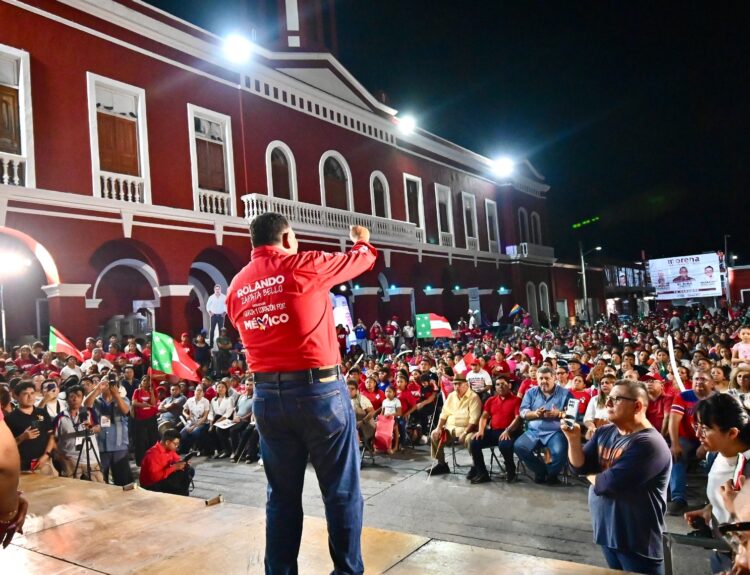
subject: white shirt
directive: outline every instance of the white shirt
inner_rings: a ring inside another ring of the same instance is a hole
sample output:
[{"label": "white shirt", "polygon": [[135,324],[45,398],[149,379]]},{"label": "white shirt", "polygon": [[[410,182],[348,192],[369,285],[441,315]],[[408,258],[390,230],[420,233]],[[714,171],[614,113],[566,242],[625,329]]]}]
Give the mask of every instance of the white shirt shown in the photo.
[{"label": "white shirt", "polygon": [[400,400],[396,398],[392,399],[393,400],[385,398],[382,403],[382,414],[386,416],[394,416],[399,408],[401,408]]},{"label": "white shirt", "polygon": [[234,410],[234,403],[231,397],[227,396],[222,399],[215,397],[211,402],[210,406],[213,417],[209,417],[212,421],[216,421],[222,417],[226,417]]},{"label": "white shirt", "polygon": [[71,367],[67,366],[63,367],[60,373],[62,380],[65,380],[70,377],[74,375],[80,379],[82,376],[82,371],[80,367],[76,365],[77,366]]},{"label": "white shirt", "polygon": [[584,417],[584,423],[590,421],[592,422],[597,419],[604,420],[608,420],[608,411],[606,406],[598,407],[598,396],[593,396],[589,402],[587,406],[586,411]]},{"label": "white shirt", "polygon": [[476,393],[483,393],[486,387],[492,385],[492,381],[490,375],[484,369],[480,369],[480,371],[476,373],[472,370],[466,373],[465,377],[471,388]]},{"label": "white shirt", "polygon": [[97,362],[92,358],[91,358],[83,362],[80,369],[84,372],[88,372],[89,368],[93,365],[97,365],[100,370],[105,367],[112,369],[113,367],[112,363],[106,359],[102,358]]},{"label": "white shirt", "polygon": [[203,396],[200,401],[196,401],[195,397],[191,397],[186,402],[183,409],[189,411],[189,423],[197,423],[210,408],[210,402]]},{"label": "white shirt", "polygon": [[221,315],[226,314],[227,310],[226,305],[226,295],[222,293],[218,295],[214,293],[208,299],[206,305],[206,310],[211,314],[217,315]]},{"label": "white shirt", "polygon": [[[707,496],[712,507],[712,514],[720,524],[730,521],[730,516],[724,506],[721,494],[721,486],[732,478],[737,460],[737,456],[731,458],[727,458],[718,453],[716,458],[710,469],[707,480]],[[746,452],[744,457],[748,457],[750,453]]]}]

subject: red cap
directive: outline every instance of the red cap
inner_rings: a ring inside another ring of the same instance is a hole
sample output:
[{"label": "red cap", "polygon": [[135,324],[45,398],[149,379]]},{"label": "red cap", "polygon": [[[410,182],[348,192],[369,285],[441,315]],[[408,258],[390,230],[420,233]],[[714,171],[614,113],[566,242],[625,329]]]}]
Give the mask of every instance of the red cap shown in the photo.
[{"label": "red cap", "polygon": [[50,378],[58,378],[60,377],[60,373],[56,372],[50,372],[47,377]]},{"label": "red cap", "polygon": [[181,335],[181,338],[189,337],[189,334],[187,332],[183,332]]}]

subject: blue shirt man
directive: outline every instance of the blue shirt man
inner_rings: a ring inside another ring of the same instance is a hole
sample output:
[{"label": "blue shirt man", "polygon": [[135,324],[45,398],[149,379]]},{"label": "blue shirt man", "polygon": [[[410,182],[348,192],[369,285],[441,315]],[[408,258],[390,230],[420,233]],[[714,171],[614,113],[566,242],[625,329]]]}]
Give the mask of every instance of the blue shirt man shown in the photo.
[{"label": "blue shirt man", "polygon": [[564,414],[569,400],[574,399],[570,392],[556,384],[553,370],[547,367],[541,367],[537,373],[539,386],[531,389],[525,394],[521,404],[520,415],[522,419],[528,422],[526,431],[517,440],[513,448],[519,457],[534,474],[536,483],[559,484],[558,475],[565,463],[567,447],[567,441],[560,429],[560,420]]}]

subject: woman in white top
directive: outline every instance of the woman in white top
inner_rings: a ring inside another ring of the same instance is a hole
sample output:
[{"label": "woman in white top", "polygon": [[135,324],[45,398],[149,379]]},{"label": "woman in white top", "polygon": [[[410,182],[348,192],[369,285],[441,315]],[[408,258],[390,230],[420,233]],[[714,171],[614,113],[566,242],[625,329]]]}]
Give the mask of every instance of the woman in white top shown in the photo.
[{"label": "woman in white top", "polygon": [[210,409],[210,403],[204,396],[204,391],[201,384],[195,387],[194,396],[188,399],[184,406],[182,415],[186,422],[185,426],[181,431],[181,436],[180,449],[182,453],[187,453],[194,444],[200,449],[203,449],[204,438],[207,426],[207,421]]},{"label": "woman in white top", "polygon": [[234,403],[232,398],[229,394],[229,390],[228,386],[223,380],[216,384],[217,396],[212,399],[208,418],[210,422],[208,431],[211,439],[213,442],[210,449],[215,452],[214,457],[217,459],[230,457],[231,449],[228,433],[223,433],[224,429],[220,429],[217,424],[232,417],[234,410]]},{"label": "woman in white top", "polygon": [[[732,479],[736,466],[741,464],[744,476],[750,453],[750,417],[738,399],[731,394],[716,394],[698,403],[696,410],[696,434],[704,448],[710,452],[719,452],[708,474],[707,495],[709,502],[704,508],[685,513],[684,518],[693,528],[699,528],[701,519],[708,526],[729,522],[730,514],[725,507],[722,499],[721,488],[727,481]],[[712,573],[729,572],[732,567],[730,555],[714,552],[711,558]]]},{"label": "woman in white top", "polygon": [[604,375],[600,381],[599,393],[589,401],[584,417],[583,423],[586,429],[585,440],[591,439],[597,428],[609,422],[608,413],[606,406],[607,399],[615,380],[614,376],[608,375]]}]

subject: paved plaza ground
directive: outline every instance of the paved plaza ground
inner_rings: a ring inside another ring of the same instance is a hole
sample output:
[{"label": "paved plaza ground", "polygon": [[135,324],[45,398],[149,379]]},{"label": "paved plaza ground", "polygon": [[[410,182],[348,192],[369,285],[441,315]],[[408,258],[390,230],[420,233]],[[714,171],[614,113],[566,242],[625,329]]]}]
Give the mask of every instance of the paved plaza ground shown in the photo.
[{"label": "paved plaza ground", "polygon": [[[489,484],[471,485],[464,477],[471,459],[464,450],[458,451],[458,463],[467,466],[458,469],[458,473],[428,478],[426,471],[430,465],[428,446],[421,446],[391,457],[377,456],[374,465],[367,459],[361,471],[365,510],[364,521],[367,526],[411,533],[437,539],[605,567],[599,548],[593,544],[586,486],[575,479],[570,484],[552,487],[536,485],[526,476],[520,482],[509,485],[498,479]],[[265,504],[266,479],[262,468],[258,465],[234,464],[226,460],[210,460],[195,458],[196,473],[194,497],[208,498],[221,493],[228,502],[262,508]],[[680,546],[676,559],[675,575],[702,575],[709,572],[707,554]],[[305,514],[324,517],[324,510],[314,470],[308,465],[303,501]],[[681,518],[667,517],[668,530],[683,533],[687,531]],[[696,481],[690,492],[698,502],[702,499],[703,482]]]}]

